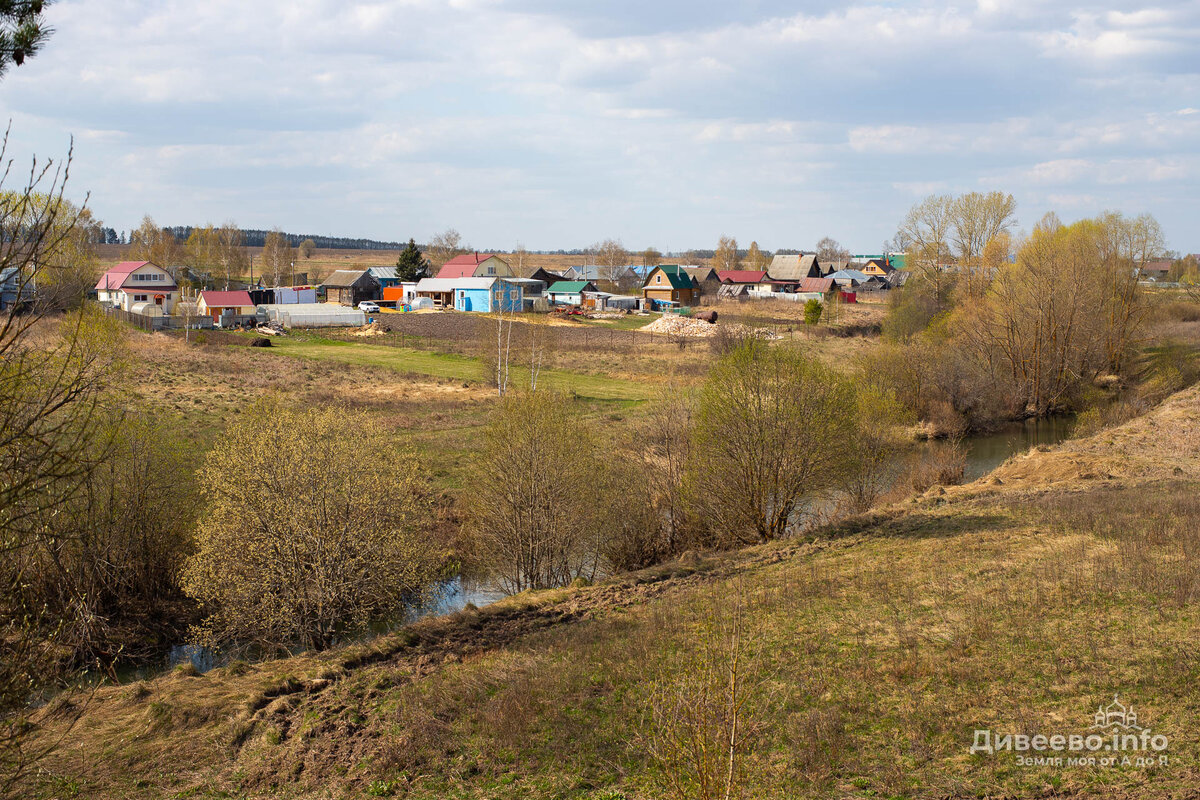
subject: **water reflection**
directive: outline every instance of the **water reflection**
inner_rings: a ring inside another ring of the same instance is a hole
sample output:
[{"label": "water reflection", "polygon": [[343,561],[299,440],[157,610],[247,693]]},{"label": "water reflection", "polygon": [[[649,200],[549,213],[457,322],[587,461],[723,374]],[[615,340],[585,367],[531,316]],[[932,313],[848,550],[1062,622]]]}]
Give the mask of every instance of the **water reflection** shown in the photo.
[{"label": "water reflection", "polygon": [[[437,586],[426,600],[418,605],[411,607],[398,619],[379,623],[362,635],[345,639],[337,644],[342,645],[394,631],[425,617],[443,615],[462,610],[469,604],[480,608],[504,597],[503,593],[485,583],[455,577]],[[165,659],[164,669],[169,670],[189,663],[199,674],[227,664],[230,660],[229,656],[206,647],[192,644],[177,644],[170,648]],[[119,672],[122,682],[152,677],[158,670],[143,667]]]},{"label": "water reflection", "polygon": [[968,438],[963,443],[967,451],[964,481],[972,481],[990,473],[1010,457],[1039,445],[1053,445],[1066,438],[1072,433],[1076,418],[1068,416],[1059,416],[1027,420],[1010,424],[993,434]]}]

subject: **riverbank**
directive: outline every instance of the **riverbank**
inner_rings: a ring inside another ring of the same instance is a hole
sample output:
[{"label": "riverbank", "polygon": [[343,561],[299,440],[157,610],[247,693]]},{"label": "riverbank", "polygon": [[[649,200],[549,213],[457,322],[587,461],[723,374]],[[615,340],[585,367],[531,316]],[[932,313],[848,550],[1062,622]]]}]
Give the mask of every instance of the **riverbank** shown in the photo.
[{"label": "riverbank", "polygon": [[[760,688],[744,775],[753,797],[1028,795],[1051,792],[1079,797],[1177,797],[1200,782],[1199,712],[1192,705],[1194,631],[1200,620],[1200,584],[1188,556],[1200,545],[1200,392],[1193,388],[1171,398],[1146,416],[1094,436],[1035,448],[972,484],[931,489],[920,497],[820,530],[808,539],[695,557],[590,587],[520,595],[484,608],[421,622],[364,645],[255,665],[234,664],[201,677],[183,671],[132,686],[99,689],[61,749],[27,790],[31,797],[62,797],[67,786],[87,797],[332,797],[661,797],[667,779],[650,746],[662,690],[704,675],[693,660],[707,626],[745,612],[753,651],[745,685]],[[1140,723],[1169,738],[1169,764],[1144,767],[1018,765],[1016,752],[971,753],[975,729],[1050,735],[1086,732],[1096,707],[1116,694],[1137,709]],[[62,735],[64,712],[78,701],[63,697],[38,719],[42,738]]]}]

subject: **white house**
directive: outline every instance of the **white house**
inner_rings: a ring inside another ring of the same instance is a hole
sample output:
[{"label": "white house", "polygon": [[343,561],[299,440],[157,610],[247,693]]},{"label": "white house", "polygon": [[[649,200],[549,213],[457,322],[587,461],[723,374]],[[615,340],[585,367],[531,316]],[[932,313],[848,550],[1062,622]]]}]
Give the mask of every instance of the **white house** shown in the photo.
[{"label": "white house", "polygon": [[105,272],[95,286],[98,301],[103,304],[118,307],[127,312],[137,303],[151,303],[159,307],[167,314],[171,314],[179,297],[179,290],[172,276],[161,268],[148,261],[135,262],[123,262]]}]

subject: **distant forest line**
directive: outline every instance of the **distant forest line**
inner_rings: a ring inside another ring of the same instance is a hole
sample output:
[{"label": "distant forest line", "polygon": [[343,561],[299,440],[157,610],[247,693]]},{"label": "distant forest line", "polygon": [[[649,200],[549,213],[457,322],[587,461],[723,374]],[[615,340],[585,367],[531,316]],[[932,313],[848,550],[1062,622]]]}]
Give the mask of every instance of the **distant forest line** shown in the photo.
[{"label": "distant forest line", "polygon": [[[372,250],[376,251],[401,250],[407,245],[407,241],[385,241],[372,239],[282,232],[290,247],[297,247],[306,240],[311,240],[317,249],[336,250]],[[96,238],[100,244],[122,245],[128,243],[128,236],[124,230],[120,232],[110,227],[99,227]],[[526,252],[542,255],[557,255],[582,256],[595,255],[595,249],[585,247],[570,249],[530,249]],[[258,229],[240,229],[246,247],[264,247],[267,236],[273,231]],[[692,249],[662,253],[664,257],[672,258],[690,255],[697,258],[711,259],[716,253],[711,249]],[[163,230],[171,233],[181,243],[186,242],[196,226],[164,226]],[[476,252],[513,253],[511,248],[472,248]],[[772,254],[797,254],[805,251],[781,247]],[[418,243],[422,250],[427,250],[428,244]],[[746,251],[739,248],[739,255],[744,255]],[[769,255],[773,251],[763,251]]]}]

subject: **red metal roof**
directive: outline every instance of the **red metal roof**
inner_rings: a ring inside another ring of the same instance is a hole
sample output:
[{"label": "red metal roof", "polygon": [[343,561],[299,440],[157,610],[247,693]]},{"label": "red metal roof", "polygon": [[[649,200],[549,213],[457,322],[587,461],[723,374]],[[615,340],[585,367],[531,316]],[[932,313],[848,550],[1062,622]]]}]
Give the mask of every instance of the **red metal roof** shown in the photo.
[{"label": "red metal roof", "polygon": [[147,261],[129,261],[120,263],[105,272],[95,286],[96,291],[117,289],[121,287],[129,274],[141,267],[151,263]]},{"label": "red metal roof", "polygon": [[718,276],[722,283],[761,283],[768,280],[766,271],[742,270],[725,270],[719,272]]},{"label": "red metal roof", "polygon": [[479,265],[496,254],[467,253],[457,256],[446,262],[438,272],[436,278],[452,278],[473,277]]},{"label": "red metal roof", "polygon": [[201,291],[201,298],[207,308],[217,308],[247,306],[255,305],[247,291]]}]

